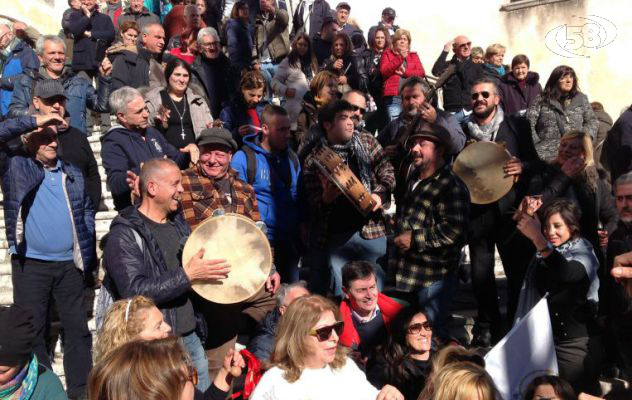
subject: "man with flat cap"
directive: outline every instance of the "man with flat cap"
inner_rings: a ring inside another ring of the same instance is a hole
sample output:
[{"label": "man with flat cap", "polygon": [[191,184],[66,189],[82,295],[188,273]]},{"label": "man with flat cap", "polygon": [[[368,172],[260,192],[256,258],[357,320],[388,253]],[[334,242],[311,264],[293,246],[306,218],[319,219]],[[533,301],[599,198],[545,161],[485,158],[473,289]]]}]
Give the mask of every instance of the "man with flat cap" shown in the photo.
[{"label": "man with flat cap", "polygon": [[[243,215],[258,223],[261,219],[253,187],[239,178],[237,172],[229,166],[233,155],[237,150],[237,144],[229,131],[223,128],[214,127],[203,130],[196,140],[200,153],[199,161],[192,167],[183,172],[181,204],[184,216],[192,230],[206,219],[213,216],[216,210]],[[209,363],[209,375],[212,379],[222,366],[224,357],[229,349],[234,348],[240,326],[249,325],[253,328],[255,324],[261,322],[269,312],[273,310],[276,304],[273,296],[280,284],[279,274],[273,269],[264,288],[242,303],[232,304],[216,304],[198,297],[195,302],[196,308],[203,312],[209,329],[209,336],[206,342],[207,355]]]},{"label": "man with flat cap", "polygon": [[336,7],[336,19],[340,28],[340,31],[347,34],[351,40],[354,48],[359,53],[365,50],[367,46],[362,30],[357,26],[355,22],[350,22],[349,17],[350,17],[351,7],[348,2],[340,2]]},{"label": "man with flat cap", "polygon": [[411,133],[406,143],[406,147],[413,157],[413,169],[406,183],[407,187],[401,206],[397,208],[394,247],[390,260],[389,272],[397,290],[425,309],[428,319],[433,323],[435,335],[440,339],[446,340],[448,336],[445,324],[445,316],[449,310],[450,300],[457,288],[458,280],[457,273],[461,252],[461,248],[465,245],[470,203],[469,193],[464,183],[453,173],[447,159],[446,147],[450,140],[450,133],[444,128],[418,118],[411,127]]},{"label": "man with flat cap", "polygon": [[391,36],[391,38],[400,27],[395,24],[396,13],[394,9],[390,7],[386,7],[382,12],[380,21],[377,25],[373,26],[369,29],[368,36],[368,40],[371,44],[371,40],[375,32],[378,27],[382,27],[386,28]]},{"label": "man with flat cap", "polygon": [[58,400],[64,400],[68,399],[61,382],[51,369],[40,363],[33,351],[36,334],[32,315],[28,310],[16,305],[5,306],[0,307],[0,399]]}]

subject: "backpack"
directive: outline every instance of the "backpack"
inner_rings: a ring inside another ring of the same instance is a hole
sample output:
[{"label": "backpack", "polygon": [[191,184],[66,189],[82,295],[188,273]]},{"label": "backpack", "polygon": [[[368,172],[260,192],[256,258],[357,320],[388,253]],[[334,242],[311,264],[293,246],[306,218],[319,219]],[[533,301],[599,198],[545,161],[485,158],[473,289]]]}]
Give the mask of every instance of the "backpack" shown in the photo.
[{"label": "backpack", "polygon": [[[253,185],[255,180],[257,169],[257,161],[255,151],[247,145],[245,145],[240,149],[245,153],[247,162],[247,167],[246,171],[247,173],[246,180],[248,184]],[[297,155],[292,149],[288,149],[289,158],[293,165],[295,171],[298,171],[299,165],[299,160]],[[287,188],[291,187],[291,175],[290,177],[290,182],[284,182]]]}]

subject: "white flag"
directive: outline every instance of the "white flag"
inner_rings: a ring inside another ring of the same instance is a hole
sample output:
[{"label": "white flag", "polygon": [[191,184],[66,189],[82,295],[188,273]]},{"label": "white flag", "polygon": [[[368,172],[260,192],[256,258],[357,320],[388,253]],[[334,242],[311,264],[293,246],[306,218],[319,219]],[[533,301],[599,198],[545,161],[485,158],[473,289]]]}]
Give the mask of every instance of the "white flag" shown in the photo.
[{"label": "white flag", "polygon": [[545,297],[540,300],[485,357],[486,369],[494,381],[501,394],[503,400],[516,400],[521,399],[527,386],[535,377],[543,375],[558,375],[558,368],[547,301]]}]

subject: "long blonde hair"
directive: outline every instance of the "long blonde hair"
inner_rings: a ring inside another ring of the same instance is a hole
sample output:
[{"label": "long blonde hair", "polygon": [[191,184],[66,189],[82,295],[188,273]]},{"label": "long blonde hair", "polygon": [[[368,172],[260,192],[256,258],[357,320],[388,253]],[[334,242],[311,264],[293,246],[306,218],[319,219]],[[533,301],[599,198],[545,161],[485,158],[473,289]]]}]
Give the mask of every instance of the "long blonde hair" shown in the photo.
[{"label": "long blonde hair", "polygon": [[435,378],[434,386],[435,390],[431,400],[467,400],[471,399],[488,400],[495,400],[500,398],[497,390],[492,380],[483,367],[471,362],[459,362],[450,364],[439,371]]},{"label": "long blonde hair", "polygon": [[437,375],[448,366],[457,363],[467,362],[481,366],[485,365],[483,357],[478,354],[473,350],[467,349],[461,346],[447,346],[436,353],[432,358],[432,366],[431,371],[426,381],[424,388],[418,397],[418,400],[432,400],[437,382]]},{"label": "long blonde hair", "polygon": [[93,353],[94,362],[97,363],[108,353],[117,347],[134,339],[143,329],[144,322],[147,316],[147,311],[153,307],[155,307],[155,303],[149,298],[142,296],[135,296],[130,299],[125,299],[117,301],[111,305],[105,316],[103,324],[98,332],[96,342]]},{"label": "long blonde hair", "polygon": [[574,130],[568,132],[561,137],[560,143],[569,140],[577,139],[581,142],[585,159],[585,163],[586,167],[594,166],[594,162],[593,147],[592,139],[590,135],[583,131],[578,130]]},{"label": "long blonde hair", "polygon": [[[338,321],[343,320],[339,310],[330,300],[318,295],[311,295],[298,298],[291,303],[280,322],[273,352],[270,358],[270,365],[278,367],[284,371],[284,378],[291,383],[299,379],[302,373],[304,361],[309,355],[307,341],[309,333],[319,321],[323,313],[331,310]],[[345,366],[347,355],[347,351],[345,347],[339,344],[333,362],[328,365],[335,370]]]},{"label": "long blonde hair", "polygon": [[179,342],[178,337],[169,337],[164,339],[149,341],[136,340],[124,344],[111,351],[98,363],[93,368],[88,379],[88,400],[171,400],[180,398],[183,389],[188,379],[191,368],[191,361],[189,355]]}]

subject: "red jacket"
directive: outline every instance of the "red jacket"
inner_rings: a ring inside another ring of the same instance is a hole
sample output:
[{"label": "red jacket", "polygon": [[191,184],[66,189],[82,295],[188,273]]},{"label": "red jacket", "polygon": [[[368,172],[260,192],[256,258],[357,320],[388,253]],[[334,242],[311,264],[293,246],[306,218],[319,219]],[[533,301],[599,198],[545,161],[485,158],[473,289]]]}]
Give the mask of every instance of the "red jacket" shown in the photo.
[{"label": "red jacket", "polygon": [[[394,72],[403,64],[404,59],[400,54],[396,53],[391,49],[386,49],[383,54],[380,61],[380,72],[383,78],[383,96],[399,96],[398,90],[401,77]],[[412,76],[425,77],[425,72],[423,66],[416,52],[409,52],[406,58],[407,66],[403,78],[407,78]]]},{"label": "red jacket", "polygon": [[[359,346],[361,340],[353,323],[352,316],[352,312],[350,304],[350,300],[346,300],[342,301],[339,308],[344,322],[344,330],[339,339],[341,344],[347,347]],[[378,293],[377,303],[386,326],[388,327],[390,323],[393,319],[403,307],[402,305],[389,297],[380,293]]]}]

